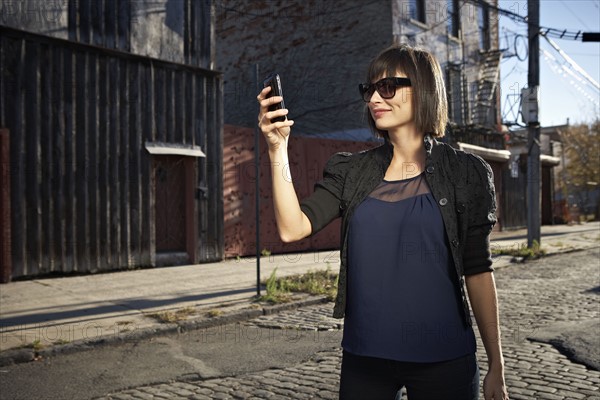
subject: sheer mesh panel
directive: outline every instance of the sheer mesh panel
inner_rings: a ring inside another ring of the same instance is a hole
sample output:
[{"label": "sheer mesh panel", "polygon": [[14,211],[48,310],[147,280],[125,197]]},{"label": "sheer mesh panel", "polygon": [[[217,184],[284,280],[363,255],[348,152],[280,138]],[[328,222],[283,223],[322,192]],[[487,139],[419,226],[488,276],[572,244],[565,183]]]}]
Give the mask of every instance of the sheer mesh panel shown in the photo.
[{"label": "sheer mesh panel", "polygon": [[397,181],[382,181],[373,191],[369,196],[369,197],[388,202],[396,202],[417,196],[430,193],[430,190],[424,177],[423,172],[421,174],[415,177]]}]

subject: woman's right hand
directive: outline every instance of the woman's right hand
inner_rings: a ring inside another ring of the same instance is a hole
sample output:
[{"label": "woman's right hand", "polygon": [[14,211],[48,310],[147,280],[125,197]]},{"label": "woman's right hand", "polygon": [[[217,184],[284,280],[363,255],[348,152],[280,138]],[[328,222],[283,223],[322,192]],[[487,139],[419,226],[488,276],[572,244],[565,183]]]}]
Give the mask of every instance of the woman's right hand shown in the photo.
[{"label": "woman's right hand", "polygon": [[267,98],[267,96],[271,89],[272,88],[268,86],[261,91],[257,97],[260,107],[258,118],[258,125],[267,141],[268,146],[270,151],[276,150],[282,146],[287,146],[287,142],[291,131],[291,127],[295,122],[286,118],[283,122],[271,122],[272,119],[281,116],[287,116],[289,110],[285,109],[281,109],[269,112],[268,107],[282,101],[282,96],[275,96]]}]

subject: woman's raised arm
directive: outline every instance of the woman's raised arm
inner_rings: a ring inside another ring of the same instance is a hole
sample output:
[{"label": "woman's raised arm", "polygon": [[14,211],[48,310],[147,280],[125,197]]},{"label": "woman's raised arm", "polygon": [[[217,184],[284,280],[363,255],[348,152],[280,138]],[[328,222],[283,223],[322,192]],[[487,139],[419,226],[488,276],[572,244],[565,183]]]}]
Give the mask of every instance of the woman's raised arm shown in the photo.
[{"label": "woman's raised arm", "polygon": [[280,96],[267,97],[271,87],[267,87],[261,91],[257,97],[260,107],[258,118],[258,125],[267,142],[270,161],[273,191],[273,198],[276,221],[280,238],[284,242],[291,242],[303,239],[311,234],[312,230],[310,221],[302,211],[293,185],[289,163],[287,147],[293,121],[288,119],[278,122],[271,122],[277,116],[287,116],[289,110],[283,109],[268,111],[269,106],[283,100]]}]

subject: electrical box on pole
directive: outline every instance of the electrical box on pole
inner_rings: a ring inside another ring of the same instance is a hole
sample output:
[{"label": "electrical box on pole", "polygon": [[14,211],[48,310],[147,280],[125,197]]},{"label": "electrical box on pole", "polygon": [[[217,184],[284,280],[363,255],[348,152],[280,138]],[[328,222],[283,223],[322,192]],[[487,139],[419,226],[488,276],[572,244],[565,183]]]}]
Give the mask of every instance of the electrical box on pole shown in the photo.
[{"label": "electrical box on pole", "polygon": [[530,88],[525,88],[521,90],[521,113],[523,122],[527,124],[532,123],[539,123],[539,112],[540,90],[539,86],[535,86]]}]

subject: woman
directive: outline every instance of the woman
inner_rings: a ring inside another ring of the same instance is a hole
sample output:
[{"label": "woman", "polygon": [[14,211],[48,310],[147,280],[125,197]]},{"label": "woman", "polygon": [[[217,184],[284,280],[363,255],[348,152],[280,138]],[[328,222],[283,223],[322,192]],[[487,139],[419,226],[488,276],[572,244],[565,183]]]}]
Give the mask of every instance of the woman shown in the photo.
[{"label": "woman", "polygon": [[495,222],[495,196],[491,169],[481,158],[457,150],[435,139],[443,136],[447,120],[446,94],[439,64],[429,52],[404,45],[387,48],[373,60],[367,73],[367,82],[359,87],[367,108],[370,125],[376,134],[384,138],[384,144],[374,149],[354,154],[338,153],[328,161],[321,181],[316,184],[314,193],[299,203],[287,167],[288,163],[287,146],[293,121],[271,122],[275,117],[288,115],[288,109],[268,111],[269,106],[281,101],[281,97],[268,98],[269,88],[263,89],[257,98],[260,104],[259,125],[268,144],[272,170],[274,206],[279,235],[285,243],[299,240],[317,232],[337,217],[342,217],[341,258],[338,293],[334,309],[334,317],[345,317],[340,388],[340,399],[392,399],[404,387],[410,400],[457,399],[478,399],[479,371],[475,355],[476,347],[465,286],[487,355],[489,367],[483,386],[485,399],[503,400],[508,398],[504,380],[504,363],[501,349],[496,292],[488,238]]}]

